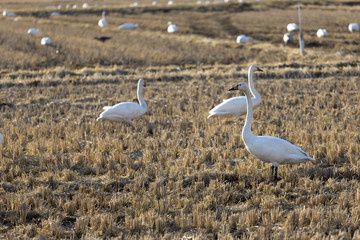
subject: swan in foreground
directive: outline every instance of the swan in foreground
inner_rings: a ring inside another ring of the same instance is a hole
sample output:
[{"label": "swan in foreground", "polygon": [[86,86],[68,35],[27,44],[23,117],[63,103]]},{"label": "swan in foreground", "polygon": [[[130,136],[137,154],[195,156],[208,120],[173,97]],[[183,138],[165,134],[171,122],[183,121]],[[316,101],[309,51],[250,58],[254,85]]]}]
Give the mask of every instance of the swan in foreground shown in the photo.
[{"label": "swan in foreground", "polygon": [[97,120],[102,119],[107,119],[113,121],[117,121],[119,122],[124,121],[130,124],[132,119],[140,116],[146,113],[147,109],[147,105],[142,96],[142,87],[145,86],[144,81],[144,79],[139,79],[137,89],[137,97],[140,104],[133,102],[125,102],[119,103],[113,106],[106,106],[102,108],[106,111],[101,113]]},{"label": "swan in foreground", "polygon": [[298,29],[297,25],[295,24],[297,23],[289,23],[287,26],[287,31],[290,32],[297,31]]},{"label": "swan in foreground", "polygon": [[242,130],[242,138],[248,151],[255,156],[261,160],[272,164],[271,169],[271,173],[274,181],[278,180],[277,173],[279,164],[296,164],[305,162],[310,160],[315,162],[315,159],[309,157],[307,153],[300,148],[283,139],[269,136],[256,136],[252,134],[251,130],[251,126],[253,115],[253,103],[251,99],[251,93],[247,84],[242,82],[228,90],[241,90],[245,93],[247,106],[247,112],[245,124]]},{"label": "swan in foreground", "polygon": [[177,32],[177,27],[174,23],[173,25],[172,22],[168,22],[168,26],[167,31],[169,33],[173,33]]},{"label": "swan in foreground", "polygon": [[3,137],[1,133],[0,134],[0,144],[4,143],[3,142]]},{"label": "swan in foreground", "polygon": [[106,27],[107,23],[106,19],[105,18],[105,11],[102,12],[102,17],[98,22],[98,26],[100,26],[102,28]]},{"label": "swan in foreground", "polygon": [[317,33],[317,37],[319,38],[326,37],[327,36],[327,32],[326,29],[318,29],[316,35]]},{"label": "swan in foreground", "polygon": [[359,24],[357,23],[350,23],[348,27],[349,31],[351,32],[355,32],[359,31]]},{"label": "swan in foreground", "polygon": [[[233,97],[229,99],[224,100],[222,103],[216,106],[208,112],[211,114],[206,118],[209,118],[218,115],[232,115],[236,117],[246,114],[247,110],[246,105],[246,98],[243,96]],[[253,72],[256,71],[264,71],[258,67],[254,65],[249,66],[248,75],[248,81],[252,95],[254,96],[252,99],[253,106],[256,107],[260,104],[261,100],[261,97],[254,87],[253,82]]]}]

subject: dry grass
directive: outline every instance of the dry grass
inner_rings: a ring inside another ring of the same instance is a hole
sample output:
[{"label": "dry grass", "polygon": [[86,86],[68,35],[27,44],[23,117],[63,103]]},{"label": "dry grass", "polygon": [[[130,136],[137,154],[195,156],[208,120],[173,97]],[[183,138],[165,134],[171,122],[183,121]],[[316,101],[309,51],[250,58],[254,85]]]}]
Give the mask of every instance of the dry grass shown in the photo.
[{"label": "dry grass", "polygon": [[[98,15],[90,12],[80,14],[77,23],[71,23],[77,15],[60,16],[56,19],[29,17],[17,22],[4,18],[0,28],[17,41],[9,41],[5,34],[1,34],[1,50],[6,57],[1,59],[0,100],[13,103],[14,107],[1,107],[1,132],[4,136],[4,142],[0,149],[1,158],[0,167],[0,235],[6,239],[23,238],[47,239],[51,238],[90,239],[116,238],[125,239],[360,239],[360,144],[359,131],[360,70],[357,40],[350,41],[348,32],[340,30],[340,25],[350,20],[352,11],[341,5],[339,25],[331,25],[334,33],[338,26],[339,31],[320,44],[307,49],[307,54],[300,58],[296,46],[284,47],[274,38],[282,32],[278,12],[289,14],[295,10],[290,7],[279,10],[266,4],[251,11],[231,12],[228,8],[222,12],[189,10],[172,12],[184,26],[178,35],[169,35],[162,32],[162,23],[173,17],[166,12],[154,14],[142,11],[134,15],[114,11],[108,18],[118,23],[132,18],[144,22],[144,29],[132,32],[105,31],[114,38],[104,45],[90,39],[101,33],[91,22],[97,22]],[[301,147],[320,162],[290,166],[286,165],[279,168],[280,181],[275,184],[269,181],[270,167],[256,159],[247,152],[241,139],[241,129],[245,118],[205,119],[210,108],[235,94],[226,90],[233,84],[245,80],[249,63],[257,63],[266,72],[255,75],[255,85],[264,100],[254,114],[253,132],[258,135],[269,135],[284,138]],[[106,121],[95,122],[103,106],[135,98],[136,81],[141,77],[149,81],[143,95],[150,109],[146,115],[133,121],[134,126]],[[226,19],[234,25],[249,18],[258,19],[257,28],[251,32],[250,22],[245,22],[241,29],[258,40],[255,45],[236,46],[232,41],[235,33],[225,29],[225,22],[214,24],[219,19]],[[55,33],[55,47],[41,48],[37,40],[23,34],[35,22],[47,31]],[[308,5],[304,10],[305,20],[327,21],[309,13],[323,7],[319,14],[334,13],[323,6]],[[264,27],[259,16],[253,12],[266,12],[274,23],[269,30]],[[194,19],[209,27],[204,30],[190,30]],[[55,49],[61,49],[64,55],[56,55]],[[309,34],[313,29],[304,27]],[[178,47],[176,51],[169,51],[174,46]]]}]

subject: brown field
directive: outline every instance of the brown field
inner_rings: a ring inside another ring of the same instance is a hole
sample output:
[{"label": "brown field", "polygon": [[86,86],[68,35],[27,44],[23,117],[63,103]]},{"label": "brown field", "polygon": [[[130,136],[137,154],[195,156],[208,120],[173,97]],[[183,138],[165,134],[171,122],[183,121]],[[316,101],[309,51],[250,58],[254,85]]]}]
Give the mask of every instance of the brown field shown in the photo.
[{"label": "brown field", "polygon": [[[1,6],[19,14],[18,18],[0,16],[0,100],[13,106],[1,106],[0,132],[5,136],[0,151],[0,239],[265,239],[360,239],[360,34],[347,31],[349,22],[359,22],[360,3],[343,1],[304,1],[302,14],[306,48],[304,57],[299,55],[297,35],[294,44],[285,47],[281,42],[287,23],[297,22],[296,1],[271,1],[204,5],[198,6],[187,0],[169,8],[164,1],[158,6],[127,7],[132,2],[122,1],[123,6],[112,0],[103,0],[99,6],[86,9],[60,9],[61,16],[49,17],[48,5],[67,5],[69,1],[0,1]],[[252,130],[255,135],[268,135],[283,138],[304,149],[317,163],[279,166],[280,180],[276,183],[270,181],[270,165],[258,160],[247,152],[241,138],[244,117],[206,118],[209,110],[224,99],[240,94],[226,91],[239,81],[246,81],[249,64],[257,64],[265,72],[253,74],[255,86],[262,97],[262,104],[255,110]],[[138,78],[145,78],[148,84],[143,93],[149,109],[145,115],[133,121],[133,125],[95,120],[104,106],[135,99]],[[256,42],[237,46],[235,40],[240,33],[252,36]],[[116,27],[125,22],[139,23],[139,30],[121,31]],[[97,25],[103,9],[108,11],[107,19],[109,26],[101,31]],[[175,34],[167,34],[167,21],[176,22],[180,31]],[[40,45],[41,35],[51,37],[54,45],[45,47]],[[25,33],[29,27],[41,28],[40,36],[30,36]],[[316,38],[317,28],[326,28],[329,36],[323,39]],[[93,40],[97,36],[111,36],[110,40],[104,43]],[[96,2],[88,1],[91,7]],[[72,1],[80,5],[84,2]]]}]

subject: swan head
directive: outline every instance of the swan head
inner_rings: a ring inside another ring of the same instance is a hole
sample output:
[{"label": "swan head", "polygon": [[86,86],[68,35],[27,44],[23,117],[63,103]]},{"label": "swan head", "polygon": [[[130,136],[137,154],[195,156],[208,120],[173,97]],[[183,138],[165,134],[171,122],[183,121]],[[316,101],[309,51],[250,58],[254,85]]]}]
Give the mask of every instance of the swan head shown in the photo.
[{"label": "swan head", "polygon": [[239,83],[235,86],[229,89],[229,91],[238,90],[240,90],[245,91],[246,89],[250,90],[249,89],[248,85],[244,82],[241,82]]},{"label": "swan head", "polygon": [[250,71],[255,72],[253,71],[258,71],[263,72],[263,70],[255,65],[251,65],[250,67]]},{"label": "swan head", "polygon": [[138,85],[141,86],[146,87],[146,83],[144,79],[142,77],[140,80],[139,78]]}]

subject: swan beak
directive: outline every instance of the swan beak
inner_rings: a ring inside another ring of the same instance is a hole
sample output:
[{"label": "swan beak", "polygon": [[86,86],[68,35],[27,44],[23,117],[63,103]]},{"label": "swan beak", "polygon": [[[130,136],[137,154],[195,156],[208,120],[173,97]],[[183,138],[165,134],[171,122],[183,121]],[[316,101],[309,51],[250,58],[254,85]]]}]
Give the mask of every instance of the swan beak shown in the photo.
[{"label": "swan beak", "polygon": [[229,89],[229,91],[238,90],[238,86],[237,85]]},{"label": "swan beak", "polygon": [[263,72],[263,70],[261,68],[257,67],[257,71]]}]

